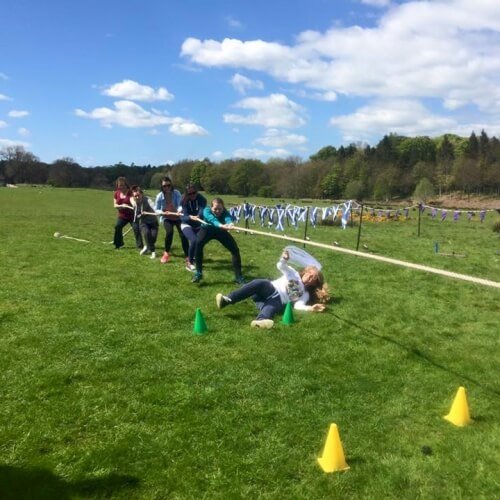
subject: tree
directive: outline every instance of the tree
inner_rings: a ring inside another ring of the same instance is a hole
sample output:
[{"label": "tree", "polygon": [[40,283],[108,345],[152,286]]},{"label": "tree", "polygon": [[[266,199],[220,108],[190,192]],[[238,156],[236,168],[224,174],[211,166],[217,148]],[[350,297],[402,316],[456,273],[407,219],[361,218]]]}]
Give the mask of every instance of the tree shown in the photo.
[{"label": "tree", "polygon": [[337,151],[335,147],[331,146],[326,146],[322,148],[318,151],[318,152],[310,156],[310,160],[315,161],[323,161],[331,159],[333,159],[336,157]]},{"label": "tree", "polygon": [[71,158],[67,157],[56,160],[52,164],[49,170],[48,183],[56,187],[83,187],[88,185],[88,178],[82,167]]},{"label": "tree", "polygon": [[37,168],[40,164],[38,157],[27,151],[21,146],[10,146],[3,148],[0,152],[0,157],[4,158],[5,162],[4,167],[5,182],[14,184],[19,183],[35,183],[39,182],[44,183],[46,180],[46,168],[42,171],[37,171]]},{"label": "tree", "polygon": [[431,181],[427,178],[423,177],[418,183],[415,189],[414,198],[425,203],[429,198],[435,194],[435,190],[434,186]]},{"label": "tree", "polygon": [[449,188],[451,180],[451,174],[455,157],[454,147],[447,135],[444,135],[443,139],[437,149],[437,178],[439,189],[439,193],[441,196],[443,189],[445,193]]}]

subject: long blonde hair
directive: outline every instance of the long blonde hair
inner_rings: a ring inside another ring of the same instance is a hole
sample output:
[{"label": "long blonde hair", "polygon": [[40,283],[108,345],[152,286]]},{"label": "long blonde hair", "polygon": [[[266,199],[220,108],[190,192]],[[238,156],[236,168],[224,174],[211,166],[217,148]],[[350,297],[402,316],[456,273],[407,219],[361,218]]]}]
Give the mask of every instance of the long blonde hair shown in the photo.
[{"label": "long blonde hair", "polygon": [[312,271],[316,271],[317,279],[314,285],[306,286],[307,293],[308,292],[310,297],[308,303],[312,305],[317,303],[326,304],[330,299],[329,285],[325,281],[323,273],[315,266],[307,266],[298,273],[302,277],[305,272]]}]

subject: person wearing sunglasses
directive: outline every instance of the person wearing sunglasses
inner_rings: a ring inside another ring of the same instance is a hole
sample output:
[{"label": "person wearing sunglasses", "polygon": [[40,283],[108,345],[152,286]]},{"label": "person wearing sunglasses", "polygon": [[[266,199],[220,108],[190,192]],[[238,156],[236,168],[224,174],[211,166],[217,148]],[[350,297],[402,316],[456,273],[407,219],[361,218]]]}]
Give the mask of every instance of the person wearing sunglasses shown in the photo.
[{"label": "person wearing sunglasses", "polygon": [[181,207],[182,215],[180,216],[182,232],[189,241],[188,257],[186,259],[186,269],[192,272],[196,270],[194,264],[197,234],[200,229],[202,224],[200,221],[203,215],[203,211],[207,204],[206,198],[199,193],[195,184],[187,184],[181,203]]},{"label": "person wearing sunglasses", "polygon": [[155,204],[155,213],[160,216],[160,221],[163,225],[166,233],[165,238],[165,247],[163,255],[159,261],[163,264],[167,263],[170,259],[170,254],[173,238],[174,227],[176,227],[180,237],[185,259],[188,255],[189,242],[183,234],[181,230],[181,223],[178,209],[181,204],[181,195],[179,191],[173,187],[172,179],[166,176],[161,179],[160,192],[156,197]]}]

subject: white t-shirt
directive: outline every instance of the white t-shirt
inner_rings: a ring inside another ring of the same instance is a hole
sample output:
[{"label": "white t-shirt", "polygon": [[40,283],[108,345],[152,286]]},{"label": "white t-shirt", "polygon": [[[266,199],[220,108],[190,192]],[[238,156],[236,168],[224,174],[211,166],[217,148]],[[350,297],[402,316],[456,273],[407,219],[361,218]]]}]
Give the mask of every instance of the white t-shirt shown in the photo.
[{"label": "white t-shirt", "polygon": [[285,259],[281,258],[277,264],[278,270],[282,273],[281,277],[273,281],[272,284],[279,294],[283,304],[290,302],[294,302],[294,309],[301,310],[311,310],[313,306],[308,306],[309,294],[306,290],[299,274],[296,270],[288,265]]}]

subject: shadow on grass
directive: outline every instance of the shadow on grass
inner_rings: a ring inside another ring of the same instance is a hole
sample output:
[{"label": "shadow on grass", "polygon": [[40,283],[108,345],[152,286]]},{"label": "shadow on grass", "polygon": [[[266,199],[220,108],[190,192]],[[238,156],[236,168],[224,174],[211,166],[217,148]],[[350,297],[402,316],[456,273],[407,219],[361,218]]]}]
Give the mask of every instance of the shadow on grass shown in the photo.
[{"label": "shadow on grass", "polygon": [[339,320],[358,329],[363,335],[370,335],[390,343],[396,346],[410,354],[415,356],[425,361],[431,365],[437,368],[471,383],[485,391],[500,397],[500,392],[498,389],[490,387],[477,380],[476,380],[465,374],[457,371],[434,360],[419,349],[413,346],[408,346],[391,337],[379,333],[365,326],[361,326],[353,321],[339,316],[334,313],[333,315]]},{"label": "shadow on grass", "polygon": [[0,499],[5,500],[33,499],[40,500],[62,500],[74,498],[76,495],[91,498],[112,496],[116,490],[124,488],[132,489],[138,487],[140,480],[134,477],[116,474],[112,473],[103,478],[89,479],[71,482],[62,479],[49,470],[41,468],[23,468],[5,465],[0,465]]}]

